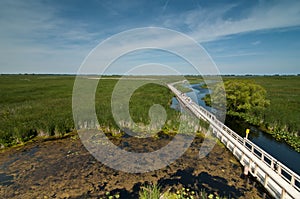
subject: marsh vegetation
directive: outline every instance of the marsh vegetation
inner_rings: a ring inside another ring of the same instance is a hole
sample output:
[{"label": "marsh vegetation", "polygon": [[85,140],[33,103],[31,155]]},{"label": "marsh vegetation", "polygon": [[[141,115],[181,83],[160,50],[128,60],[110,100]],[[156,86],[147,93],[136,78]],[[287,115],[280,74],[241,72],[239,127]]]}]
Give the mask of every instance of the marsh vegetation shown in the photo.
[{"label": "marsh vegetation", "polygon": [[[37,136],[61,136],[74,130],[74,125],[72,113],[72,92],[75,76],[49,75],[0,75],[0,82],[1,93],[0,104],[0,145],[3,147],[25,142]],[[242,98],[248,98],[245,94],[249,91],[253,90],[253,103],[240,104],[228,103],[232,107],[228,113],[237,119],[244,120],[249,123],[258,126],[265,131],[273,135],[276,139],[285,141],[295,149],[300,152],[300,140],[299,136],[300,122],[300,103],[299,76],[277,76],[261,77],[252,76],[248,77],[223,77],[228,88],[235,86],[242,87],[228,90],[232,101],[237,99],[236,94]],[[141,126],[149,124],[150,118],[148,113],[151,106],[155,104],[160,104],[165,109],[167,114],[166,123],[161,130],[176,132],[178,125],[178,117],[181,114],[169,107],[173,94],[166,87],[152,83],[139,87],[131,97],[129,106],[131,116],[135,122]],[[118,132],[118,126],[114,120],[111,111],[111,95],[115,85],[118,81],[118,77],[110,77],[101,79],[98,85],[96,96],[96,110],[98,117],[99,123],[105,132]],[[190,76],[186,78],[192,83],[200,82],[204,79],[197,77]],[[164,82],[177,81],[181,78],[173,77],[160,77]],[[252,85],[256,85],[249,90],[243,90],[243,85]],[[149,79],[155,79],[155,77],[149,77]]]},{"label": "marsh vegetation", "polygon": [[240,120],[252,125],[259,127],[262,130],[272,135],[276,140],[285,142],[299,152],[300,152],[300,139],[299,135],[300,131],[300,90],[299,86],[300,78],[299,76],[251,76],[247,77],[226,77],[224,78],[227,97],[227,114],[231,120]]}]

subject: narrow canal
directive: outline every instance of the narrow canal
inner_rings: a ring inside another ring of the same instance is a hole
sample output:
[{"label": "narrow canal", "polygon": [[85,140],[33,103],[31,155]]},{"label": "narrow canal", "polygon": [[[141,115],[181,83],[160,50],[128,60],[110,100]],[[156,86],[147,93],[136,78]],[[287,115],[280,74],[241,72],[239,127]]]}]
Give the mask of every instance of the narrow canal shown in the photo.
[{"label": "narrow canal", "polygon": [[[250,133],[248,139],[260,147],[274,157],[287,166],[299,175],[300,175],[300,154],[291,148],[290,146],[285,143],[277,141],[270,135],[266,133],[261,131],[255,127],[240,121],[238,121],[227,119],[226,121],[226,125],[237,133],[244,138],[245,134],[245,130],[248,128],[250,129]],[[186,94],[195,102],[210,111],[210,107],[206,106],[205,103],[202,99],[205,95],[209,93],[209,90],[206,88],[200,88],[201,84],[194,84],[190,86],[191,91]],[[175,97],[172,99],[172,103],[171,107],[175,109],[179,110],[179,105],[177,100]]]}]

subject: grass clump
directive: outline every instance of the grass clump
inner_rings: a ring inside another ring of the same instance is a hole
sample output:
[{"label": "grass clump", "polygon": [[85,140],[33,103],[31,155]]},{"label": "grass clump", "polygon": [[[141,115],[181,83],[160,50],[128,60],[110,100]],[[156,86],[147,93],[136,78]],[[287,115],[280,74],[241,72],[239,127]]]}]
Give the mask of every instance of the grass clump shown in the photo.
[{"label": "grass clump", "polygon": [[139,199],[160,199],[161,195],[161,190],[160,186],[156,185],[158,184],[155,184],[151,185],[147,185],[141,188],[141,189],[139,193]]},{"label": "grass clump", "polygon": [[216,194],[217,193],[212,194],[207,192],[203,189],[199,191],[193,190],[189,188],[181,187],[183,188],[171,192],[170,189],[168,191],[162,192],[160,186],[156,184],[152,184],[154,185],[149,185],[142,188],[139,193],[139,199],[199,199],[197,198],[204,199],[225,199],[228,197],[222,197]]}]

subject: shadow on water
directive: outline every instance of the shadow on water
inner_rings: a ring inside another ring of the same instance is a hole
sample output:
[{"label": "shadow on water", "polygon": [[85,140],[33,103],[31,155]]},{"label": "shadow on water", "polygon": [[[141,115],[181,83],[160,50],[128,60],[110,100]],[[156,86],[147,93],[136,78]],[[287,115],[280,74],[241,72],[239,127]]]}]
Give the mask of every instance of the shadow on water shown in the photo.
[{"label": "shadow on water", "polygon": [[[260,184],[255,182],[255,180],[251,179],[245,179],[245,188],[237,188],[233,185],[229,185],[227,179],[217,176],[213,176],[206,172],[203,172],[197,175],[193,175],[194,168],[186,168],[188,169],[181,170],[181,169],[168,178],[163,178],[159,179],[157,183],[161,188],[161,190],[167,190],[171,187],[170,191],[176,193],[174,192],[179,191],[173,188],[181,184],[186,188],[193,190],[199,194],[205,189],[206,194],[216,194],[222,197],[237,198],[245,196],[244,193],[255,187],[259,190],[261,198],[270,199],[273,197],[269,196]],[[138,198],[140,189],[144,186],[151,183],[147,182],[143,183],[139,182],[134,185],[132,190],[129,191],[125,189],[115,189],[110,191],[110,195],[120,194],[120,198]]]},{"label": "shadow on water", "polygon": [[[227,179],[217,176],[213,176],[206,172],[203,172],[198,175],[193,175],[194,168],[188,168],[183,170],[179,170],[174,174],[168,178],[163,178],[159,179],[157,183],[161,188],[163,190],[167,190],[171,187],[170,191],[175,193],[177,190],[173,188],[179,186],[177,185],[184,184],[185,188],[189,188],[199,194],[203,189],[208,194],[216,194],[223,197],[236,198],[245,196],[244,193],[255,187],[259,190],[261,198],[269,199],[273,197],[268,195],[262,187],[252,179],[245,179],[245,188],[237,188],[233,185],[229,185]],[[139,182],[134,185],[132,190],[129,191],[125,189],[115,189],[111,191],[109,195],[114,196],[112,195],[119,194],[121,198],[138,198],[140,189],[144,186],[151,183],[147,182],[143,183]]]},{"label": "shadow on water", "polygon": [[211,193],[216,192],[220,195],[225,196],[232,196],[236,198],[244,195],[243,192],[247,190],[243,190],[237,189],[233,186],[228,185],[228,181],[224,178],[217,176],[213,176],[206,172],[203,172],[198,175],[193,175],[194,168],[188,168],[184,170],[178,170],[171,178],[167,179],[164,178],[159,180],[158,183],[159,184],[163,187],[167,187],[181,184],[185,184],[185,188],[189,188],[193,190],[199,190],[199,192],[204,189],[207,193]]},{"label": "shadow on water", "polygon": [[[137,183],[134,187],[135,191],[129,191],[124,188],[120,189],[115,189],[111,191],[110,191],[108,195],[104,196],[104,198],[108,198],[112,197],[113,198],[117,198],[112,196],[119,195],[119,198],[139,198],[139,193],[138,195],[139,189],[140,183]],[[75,197],[70,197],[70,199],[76,199],[91,198],[91,194],[89,192],[87,193],[83,193],[85,194]]]},{"label": "shadow on water", "polygon": [[36,146],[32,147],[33,148],[23,150],[19,155],[15,155],[13,159],[12,157],[9,161],[3,162],[0,166],[0,170],[6,170],[10,165],[19,160],[22,158],[26,157],[30,156],[28,157],[33,157],[38,150],[39,150],[39,146]]},{"label": "shadow on water", "polygon": [[[119,198],[139,198],[139,195],[140,187],[144,186],[143,185],[140,181],[133,186],[132,191],[129,191],[124,188],[119,188],[109,191],[105,197],[104,195],[104,198],[108,198],[112,197],[113,198],[117,198],[112,196],[119,195]],[[75,197],[71,197],[71,199],[78,199],[87,198],[91,198],[92,196],[90,192],[86,193],[83,194],[83,195]],[[100,191],[103,191],[104,189],[105,188],[100,188]]]},{"label": "shadow on water", "polygon": [[40,147],[36,146],[29,149],[30,150],[25,150],[21,152],[21,153],[13,158],[11,158],[11,160],[4,162],[0,165],[0,186],[8,186],[12,184],[14,184],[14,177],[11,175],[6,174],[5,172],[9,166],[19,160],[29,156],[29,157],[33,157],[35,154],[39,149],[39,148]]},{"label": "shadow on water", "polygon": [[[245,181],[245,188],[237,188],[233,185],[229,185],[227,179],[217,176],[213,176],[206,172],[203,172],[197,175],[193,175],[194,168],[188,168],[183,170],[179,170],[168,179],[163,178],[158,181],[158,184],[163,188],[176,186],[180,184],[184,184],[185,188],[189,188],[199,193],[203,190],[208,194],[212,193],[217,194],[223,197],[229,197],[238,198],[244,196],[244,192],[255,187],[259,189],[261,196],[267,198],[272,198],[268,196],[263,188],[260,188],[260,185],[253,183],[255,181],[251,180]],[[177,190],[171,190],[175,192]]]},{"label": "shadow on water", "polygon": [[13,184],[13,176],[9,175],[7,175],[4,173],[0,173],[0,186],[8,186],[12,184]]}]

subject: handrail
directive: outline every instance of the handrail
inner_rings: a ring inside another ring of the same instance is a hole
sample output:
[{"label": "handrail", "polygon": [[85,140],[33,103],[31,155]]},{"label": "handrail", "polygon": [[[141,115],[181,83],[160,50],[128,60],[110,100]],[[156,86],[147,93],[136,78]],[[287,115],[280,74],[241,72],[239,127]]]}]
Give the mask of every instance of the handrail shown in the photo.
[{"label": "handrail", "polygon": [[245,150],[246,149],[259,159],[266,165],[273,170],[282,178],[298,191],[300,191],[300,176],[286,166],[278,160],[249,140],[242,137],[225,125],[216,118],[216,116],[201,106],[200,106],[193,101],[187,96],[179,91],[174,87],[170,84],[168,86],[171,90],[184,104],[191,111],[197,116],[203,118],[203,117],[209,122],[215,126],[219,127],[224,131],[232,138],[237,141],[244,146]]}]

